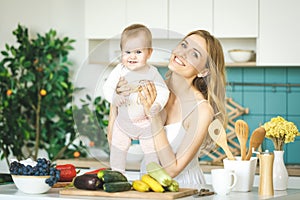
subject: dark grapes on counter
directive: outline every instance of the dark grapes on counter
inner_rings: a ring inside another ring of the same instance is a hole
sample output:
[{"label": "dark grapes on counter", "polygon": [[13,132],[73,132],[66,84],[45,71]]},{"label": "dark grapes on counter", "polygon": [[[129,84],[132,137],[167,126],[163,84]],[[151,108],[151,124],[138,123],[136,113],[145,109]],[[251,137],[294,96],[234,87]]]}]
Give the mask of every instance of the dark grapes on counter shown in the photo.
[{"label": "dark grapes on counter", "polygon": [[43,176],[50,176],[45,182],[50,186],[52,187],[58,181],[60,177],[60,171],[55,168],[56,167],[51,167],[51,161],[50,161],[45,158],[39,158],[37,159],[37,163],[35,166],[27,165],[26,166],[23,164],[17,161],[12,161],[14,162],[10,163],[9,170],[11,174],[16,175],[24,175]]}]

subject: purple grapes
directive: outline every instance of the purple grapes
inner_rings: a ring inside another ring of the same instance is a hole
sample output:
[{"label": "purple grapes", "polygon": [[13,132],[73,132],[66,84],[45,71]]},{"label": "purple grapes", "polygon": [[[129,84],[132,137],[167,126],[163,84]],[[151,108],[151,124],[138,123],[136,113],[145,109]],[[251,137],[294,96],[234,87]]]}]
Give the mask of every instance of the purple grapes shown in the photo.
[{"label": "purple grapes", "polygon": [[44,158],[39,158],[37,159],[37,163],[35,166],[27,165],[26,166],[23,164],[17,161],[14,161],[10,164],[9,169],[10,173],[14,175],[24,175],[43,176],[50,176],[45,182],[50,186],[52,187],[58,181],[60,177],[60,171],[55,168],[56,167],[51,167],[51,161]]}]

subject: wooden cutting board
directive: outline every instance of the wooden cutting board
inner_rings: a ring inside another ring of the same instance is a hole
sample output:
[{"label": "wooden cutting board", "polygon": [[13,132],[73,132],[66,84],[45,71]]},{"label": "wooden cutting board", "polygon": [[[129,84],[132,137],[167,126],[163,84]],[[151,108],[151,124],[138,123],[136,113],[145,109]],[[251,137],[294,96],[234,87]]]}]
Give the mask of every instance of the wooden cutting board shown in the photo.
[{"label": "wooden cutting board", "polygon": [[70,186],[72,182],[58,182],[56,183],[51,187],[56,188],[62,188],[68,186]]},{"label": "wooden cutting board", "polygon": [[162,193],[152,192],[140,192],[133,190],[128,191],[111,193],[103,191],[104,190],[82,190],[74,188],[64,188],[66,189],[62,189],[59,191],[60,195],[70,195],[77,196],[75,195],[84,196],[94,196],[109,197],[126,198],[155,199],[174,199],[192,195],[197,193],[198,192],[196,189],[186,188],[181,188],[180,187],[179,192],[166,192]]}]

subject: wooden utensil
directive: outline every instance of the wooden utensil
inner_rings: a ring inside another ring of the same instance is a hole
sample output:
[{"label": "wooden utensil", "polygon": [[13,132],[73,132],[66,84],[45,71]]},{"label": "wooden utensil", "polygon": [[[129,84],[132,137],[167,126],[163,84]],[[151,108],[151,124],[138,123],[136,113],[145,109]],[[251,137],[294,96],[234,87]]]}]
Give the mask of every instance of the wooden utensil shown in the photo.
[{"label": "wooden utensil", "polygon": [[252,149],[253,147],[255,151],[259,146],[260,146],[263,141],[265,137],[266,132],[264,128],[262,127],[258,127],[258,128],[254,130],[250,138],[248,153],[247,154],[245,160],[250,160],[250,159],[252,155]]},{"label": "wooden utensil", "polygon": [[249,128],[247,123],[243,120],[237,120],[235,123],[235,131],[240,144],[241,152],[241,160],[245,160],[246,156],[246,145],[248,138],[249,132]]},{"label": "wooden utensil", "polygon": [[234,156],[233,155],[230,151],[227,142],[227,138],[225,130],[220,120],[216,119],[209,125],[208,129],[210,137],[216,142],[216,144],[220,146],[225,152],[225,153],[229,160],[235,160]]}]

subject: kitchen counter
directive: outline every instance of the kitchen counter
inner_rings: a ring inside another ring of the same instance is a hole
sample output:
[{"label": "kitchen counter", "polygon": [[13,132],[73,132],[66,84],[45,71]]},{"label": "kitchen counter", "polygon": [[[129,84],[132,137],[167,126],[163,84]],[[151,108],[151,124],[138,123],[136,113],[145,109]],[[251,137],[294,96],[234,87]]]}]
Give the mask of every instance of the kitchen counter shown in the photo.
[{"label": "kitchen counter", "polygon": [[[106,160],[101,161],[92,158],[88,159],[84,158],[86,159],[67,159],[57,160],[57,164],[72,164],[79,168],[87,168],[85,169],[91,168],[95,169],[105,167],[109,167],[109,162]],[[204,173],[210,173],[212,169],[221,168],[223,168],[223,163],[215,163],[213,164],[209,162],[199,162],[201,168]],[[288,172],[289,176],[300,177],[300,165],[286,165]],[[127,162],[126,165],[126,169],[129,170],[138,171],[140,167],[138,162]],[[257,174],[259,174],[259,166],[257,166],[256,173]]]},{"label": "kitchen counter", "polygon": [[[0,185],[0,200],[12,199],[33,200],[41,199],[46,200],[56,200],[54,199],[63,200],[68,200],[73,199],[71,200],[92,199],[90,200],[97,199],[108,199],[117,200],[117,199],[121,200],[126,198],[116,198],[100,197],[82,196],[78,196],[60,195],[59,192],[60,188],[53,188],[45,194],[38,194],[33,195],[24,193],[20,191],[16,188],[14,184],[9,184],[5,185]],[[273,196],[269,197],[265,196],[259,196],[257,191],[257,187],[254,187],[252,192],[231,192],[229,195],[225,196],[214,195],[198,197],[192,196],[188,196],[179,199],[183,200],[200,199],[207,200],[211,199],[216,200],[224,200],[222,199],[229,200],[243,200],[248,199],[246,200],[259,199],[272,199],[276,197],[281,197],[280,199],[290,200],[293,199],[300,199],[300,189],[289,189],[285,191],[275,191]],[[207,185],[204,187],[211,190],[211,185]]]}]

